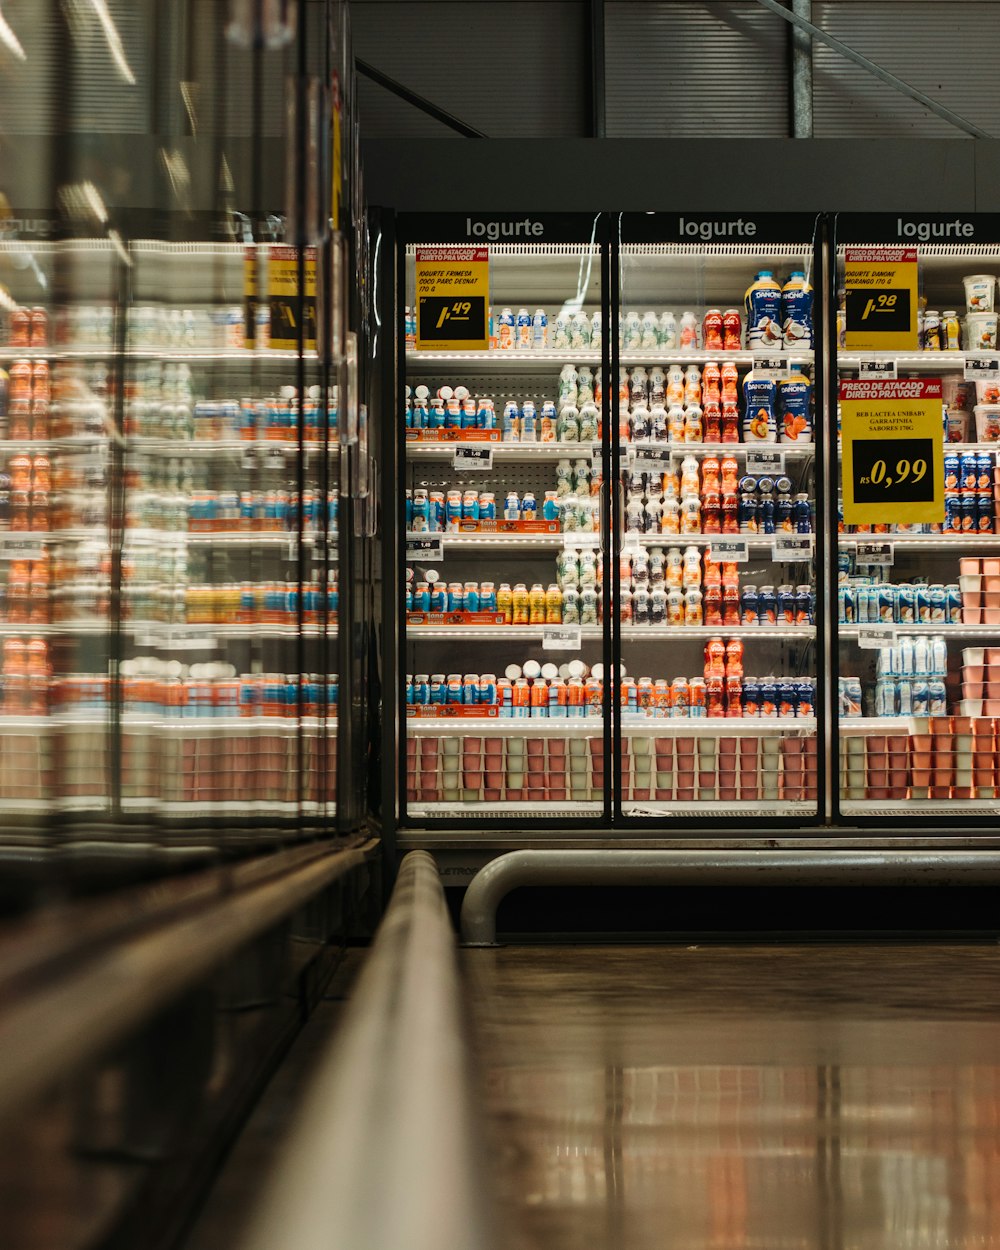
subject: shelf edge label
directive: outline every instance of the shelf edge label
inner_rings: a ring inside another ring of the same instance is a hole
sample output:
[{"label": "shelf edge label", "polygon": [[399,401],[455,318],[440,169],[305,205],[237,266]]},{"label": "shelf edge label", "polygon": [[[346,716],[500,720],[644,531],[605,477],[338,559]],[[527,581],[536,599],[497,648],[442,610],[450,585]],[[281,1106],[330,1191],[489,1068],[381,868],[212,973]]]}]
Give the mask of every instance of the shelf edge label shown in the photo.
[{"label": "shelf edge label", "polygon": [[493,445],[475,446],[457,444],[454,451],[453,462],[453,468],[457,471],[492,471],[493,465]]},{"label": "shelf edge label", "polygon": [[580,626],[543,626],[542,645],[542,650],[580,650],[582,645],[582,632]]},{"label": "shelf edge label", "polygon": [[858,543],[856,547],[856,561],[862,564],[891,566],[894,562],[894,551],[892,543]]},{"label": "shelf edge label", "polygon": [[863,380],[896,380],[898,376],[898,368],[896,359],[889,360],[862,359],[859,364],[859,378]]},{"label": "shelf edge label", "polygon": [[752,367],[753,375],[756,380],[775,381],[781,381],[787,376],[788,370],[787,362],[781,357],[754,356]]},{"label": "shelf edge label", "polygon": [[892,646],[896,644],[898,636],[898,628],[894,625],[858,625],[857,630],[857,644],[860,649],[880,649],[886,646]]},{"label": "shelf edge label", "polygon": [[444,560],[444,545],[441,536],[435,537],[406,537],[406,558],[415,560],[432,562]]},{"label": "shelf edge label", "polygon": [[746,454],[746,473],[751,474],[771,474],[782,475],[785,471],[785,452],[780,450],[748,450]]},{"label": "shelf edge label", "polygon": [[777,562],[793,562],[811,559],[813,553],[814,535],[783,535],[775,537],[772,547],[772,561]]},{"label": "shelf edge label", "polygon": [[964,378],[967,381],[1000,382],[1000,357],[994,356],[977,359],[966,357],[964,369]]},{"label": "shelf edge label", "polygon": [[749,559],[749,548],[748,541],[744,538],[713,539],[709,547],[710,558],[715,562],[719,563],[723,562],[746,563]]}]

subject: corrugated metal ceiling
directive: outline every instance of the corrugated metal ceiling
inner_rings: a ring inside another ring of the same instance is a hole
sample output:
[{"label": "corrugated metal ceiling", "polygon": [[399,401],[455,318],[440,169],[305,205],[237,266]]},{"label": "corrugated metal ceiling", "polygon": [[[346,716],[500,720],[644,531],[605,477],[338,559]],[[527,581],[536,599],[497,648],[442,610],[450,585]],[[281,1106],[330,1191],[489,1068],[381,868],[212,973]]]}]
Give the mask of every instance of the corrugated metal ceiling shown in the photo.
[{"label": "corrugated metal ceiling", "polygon": [[[857,51],[1000,138],[1000,5],[996,0],[816,0],[813,21]],[[904,96],[820,43],[814,45],[814,137],[887,136],[962,137],[962,132],[921,105]]]}]

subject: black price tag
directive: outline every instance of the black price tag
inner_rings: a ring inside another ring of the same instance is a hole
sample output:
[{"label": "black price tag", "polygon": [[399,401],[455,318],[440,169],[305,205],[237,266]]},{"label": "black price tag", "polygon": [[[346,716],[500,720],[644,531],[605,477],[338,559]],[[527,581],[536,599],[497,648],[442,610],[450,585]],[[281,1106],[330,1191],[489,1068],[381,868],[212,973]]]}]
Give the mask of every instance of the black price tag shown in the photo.
[{"label": "black price tag", "polygon": [[406,542],[406,560],[412,560],[432,562],[441,561],[444,557],[443,542],[440,537],[426,537],[415,538],[407,537]]},{"label": "black price tag", "polygon": [[854,439],[852,471],[855,503],[861,504],[898,502],[903,503],[930,503],[934,500],[933,441],[928,438],[892,439]]},{"label": "black price tag", "polygon": [[456,445],[453,460],[453,468],[457,471],[468,471],[472,470],[491,471],[493,466],[493,446],[478,446]]},{"label": "black price tag", "polygon": [[859,367],[859,378],[863,380],[896,380],[898,375],[897,363],[895,359],[891,360],[861,359]]},{"label": "black price tag", "polygon": [[859,332],[907,333],[911,328],[910,311],[911,291],[907,288],[881,288],[877,290],[863,287],[849,287],[846,291],[846,333]]},{"label": "black price tag", "polygon": [[746,457],[746,470],[748,474],[769,474],[780,475],[784,473],[785,465],[785,452],[778,450],[771,451],[747,450]]},{"label": "black price tag", "polygon": [[726,539],[713,539],[710,546],[710,558],[717,563],[725,562],[746,563],[749,557],[748,539]]},{"label": "black price tag", "polygon": [[967,358],[965,362],[965,381],[1000,382],[1000,357],[987,357],[979,359]]},{"label": "black price tag", "polygon": [[479,345],[486,336],[486,301],[483,295],[469,295],[457,299],[453,296],[442,296],[432,295],[420,297],[420,320],[421,340],[426,343],[445,342],[449,343],[466,341]]},{"label": "black price tag", "polygon": [[890,566],[894,563],[893,552],[893,545],[889,543],[858,543],[856,549],[856,556],[857,562],[862,564]]}]

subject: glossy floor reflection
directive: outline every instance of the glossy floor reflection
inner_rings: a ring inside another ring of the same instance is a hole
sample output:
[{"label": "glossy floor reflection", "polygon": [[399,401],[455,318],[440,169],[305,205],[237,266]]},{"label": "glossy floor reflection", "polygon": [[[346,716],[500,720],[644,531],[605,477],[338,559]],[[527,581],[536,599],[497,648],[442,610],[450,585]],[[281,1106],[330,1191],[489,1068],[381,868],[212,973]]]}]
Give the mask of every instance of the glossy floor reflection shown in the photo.
[{"label": "glossy floor reflection", "polygon": [[546,947],[467,950],[462,955],[494,1142],[494,1171],[513,1225],[513,1250],[938,1250],[1000,1246],[1000,949],[995,946],[840,946],[812,947]]}]

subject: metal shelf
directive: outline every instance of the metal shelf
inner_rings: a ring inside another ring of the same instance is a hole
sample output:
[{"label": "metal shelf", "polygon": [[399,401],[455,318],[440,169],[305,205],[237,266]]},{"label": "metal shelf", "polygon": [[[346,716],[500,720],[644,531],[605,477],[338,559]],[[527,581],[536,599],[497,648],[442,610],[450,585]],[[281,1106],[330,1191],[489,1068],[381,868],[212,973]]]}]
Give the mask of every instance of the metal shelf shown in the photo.
[{"label": "metal shelf", "polygon": [[863,360],[892,361],[911,370],[934,372],[943,368],[964,370],[966,360],[991,359],[997,357],[997,352],[978,353],[961,351],[919,352],[895,352],[890,350],[853,352],[838,351],[836,355],[837,368],[858,368]]},{"label": "metal shelf", "polygon": [[707,351],[700,349],[669,348],[661,346],[653,349],[631,350],[620,350],[619,359],[621,366],[640,366],[670,364],[699,364],[711,361],[721,362],[730,360],[742,366],[751,366],[765,358],[770,359],[781,358],[786,365],[793,363],[809,365],[814,362],[815,353],[811,350],[798,350],[776,349],[757,354],[746,350],[734,351]]},{"label": "metal shelf", "polygon": [[[126,358],[138,360],[157,360],[195,364],[253,364],[268,363],[295,364],[299,357],[295,350],[262,349],[253,351],[246,349],[199,350],[191,348],[150,348],[128,347],[124,354]],[[113,345],[71,346],[57,346],[32,348],[0,347],[0,361],[20,359],[43,359],[53,361],[89,360],[111,358],[119,354]],[[302,353],[305,360],[318,361],[319,354],[315,350]]]},{"label": "metal shelf", "polygon": [[[455,448],[469,446],[492,449],[495,460],[523,460],[573,458],[591,458],[595,449],[599,451],[601,444],[588,442],[536,443],[490,442],[458,440],[438,443],[406,442],[406,459],[437,459],[451,457]],[[745,455],[748,451],[779,450],[789,457],[807,457],[815,454],[815,443],[795,443],[754,444],[710,442],[688,443],[668,443],[640,440],[635,442],[622,442],[618,449],[623,455],[631,447],[653,447],[668,450],[679,457],[689,454],[701,453]],[[1000,451],[1000,444],[994,445]]]},{"label": "metal shelf", "polygon": [[495,370],[500,366],[511,371],[549,367],[557,371],[565,364],[570,363],[599,367],[602,362],[600,351],[546,348],[541,350],[525,349],[509,351],[466,351],[438,352],[407,350],[406,357],[407,369],[419,364],[434,367],[443,364],[457,364],[465,366],[478,366]]},{"label": "metal shelf", "polygon": [[[939,635],[953,639],[1000,636],[1000,626],[937,624],[907,624],[888,622],[870,622],[870,628],[876,628],[892,625],[900,635]],[[861,630],[866,628],[865,624],[843,625],[838,623],[837,628],[838,635],[842,638],[852,639],[858,637]]]},{"label": "metal shelf", "polygon": [[955,554],[968,555],[968,550],[991,549],[1000,545],[1000,534],[985,535],[960,533],[946,534],[873,533],[868,534],[836,534],[837,543],[842,547],[873,543],[889,543],[895,547],[916,549],[945,550],[953,547],[957,549]]},{"label": "metal shelf", "polygon": [[[623,640],[638,642],[670,639],[696,641],[720,636],[729,637],[772,639],[813,639],[816,632],[814,626],[661,626],[628,625],[621,627]],[[533,625],[473,626],[429,626],[407,625],[406,642],[451,640],[474,641],[541,641],[547,626]],[[602,636],[601,625],[580,626],[582,640],[599,640]]]},{"label": "metal shelf", "polygon": [[[812,737],[818,732],[816,718],[724,718],[652,717],[624,714],[621,719],[623,731],[630,735],[657,736],[689,736],[712,737],[739,736],[761,737],[780,736]],[[422,718],[406,718],[407,733],[464,736],[586,736],[599,737],[603,735],[603,718],[599,714],[582,717]]]}]

